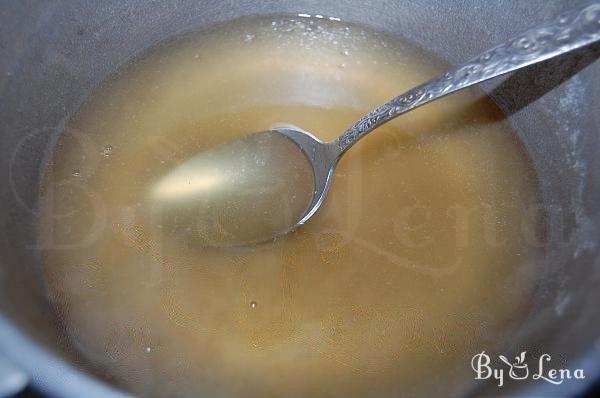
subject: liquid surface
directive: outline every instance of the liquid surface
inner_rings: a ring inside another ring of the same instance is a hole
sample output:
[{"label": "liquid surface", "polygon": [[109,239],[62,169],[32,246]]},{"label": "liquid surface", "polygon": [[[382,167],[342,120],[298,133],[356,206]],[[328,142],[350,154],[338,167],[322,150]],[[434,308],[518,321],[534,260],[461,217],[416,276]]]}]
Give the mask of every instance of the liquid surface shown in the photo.
[{"label": "liquid surface", "polygon": [[49,291],[74,347],[105,378],[141,396],[297,397],[446,396],[466,391],[472,382],[471,355],[507,344],[529,311],[539,267],[537,224],[530,215],[537,202],[536,183],[519,143],[492,102],[475,91],[455,95],[405,115],[378,129],[345,155],[338,166],[328,200],[306,226],[275,241],[240,249],[202,249],[192,241],[184,228],[167,228],[148,199],[158,180],[196,153],[251,132],[265,130],[278,123],[295,124],[325,140],[334,139],[365,112],[442,71],[445,66],[433,57],[394,38],[358,26],[322,19],[286,18],[244,20],[169,40],[134,60],[94,92],[60,138],[45,177],[40,203],[39,230]]}]

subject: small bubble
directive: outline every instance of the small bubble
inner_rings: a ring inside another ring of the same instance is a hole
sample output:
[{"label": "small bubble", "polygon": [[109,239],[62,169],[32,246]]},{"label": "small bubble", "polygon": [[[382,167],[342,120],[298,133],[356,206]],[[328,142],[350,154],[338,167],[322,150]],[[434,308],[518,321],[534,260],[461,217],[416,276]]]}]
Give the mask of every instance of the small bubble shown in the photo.
[{"label": "small bubble", "polygon": [[257,308],[257,302],[255,301],[251,301],[250,304],[250,308],[255,309]]},{"label": "small bubble", "polygon": [[527,49],[531,47],[532,45],[532,43],[526,38],[522,38],[517,42],[517,46],[520,48]]},{"label": "small bubble", "polygon": [[102,149],[101,154],[102,156],[106,157],[110,156],[111,152],[112,152],[113,148],[111,145],[107,145]]},{"label": "small bubble", "polygon": [[344,49],[341,53],[342,55],[347,56],[349,55],[349,51],[346,49]]},{"label": "small bubble", "polygon": [[346,64],[344,63],[342,63],[338,65],[339,70],[340,69],[344,69],[346,68]]},{"label": "small bubble", "polygon": [[72,171],[72,176],[76,177],[80,177],[81,175],[81,173],[79,169],[76,169]]},{"label": "small bubble", "polygon": [[144,347],[146,348],[144,349],[146,353],[150,353],[152,350],[152,349],[149,345],[148,347]]}]

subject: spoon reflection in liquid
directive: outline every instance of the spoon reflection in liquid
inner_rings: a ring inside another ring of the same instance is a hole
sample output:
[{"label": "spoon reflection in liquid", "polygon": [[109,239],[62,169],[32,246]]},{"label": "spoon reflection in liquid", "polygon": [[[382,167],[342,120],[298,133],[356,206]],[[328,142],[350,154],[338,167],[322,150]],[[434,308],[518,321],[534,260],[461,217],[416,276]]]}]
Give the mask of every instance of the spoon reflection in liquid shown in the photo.
[{"label": "spoon reflection in liquid", "polygon": [[600,40],[600,2],[562,14],[554,21],[529,30],[501,45],[493,48],[442,75],[416,87],[373,110],[354,124],[335,141],[322,142],[311,134],[296,127],[275,128],[267,131],[251,134],[200,153],[178,166],[156,183],[151,191],[153,204],[160,206],[164,221],[175,228],[192,222],[195,241],[204,246],[228,246],[245,245],[265,241],[289,232],[308,221],[316,212],[326,197],[338,159],[358,140],[382,124],[408,111],[457,91],[499,76],[563,54]]}]

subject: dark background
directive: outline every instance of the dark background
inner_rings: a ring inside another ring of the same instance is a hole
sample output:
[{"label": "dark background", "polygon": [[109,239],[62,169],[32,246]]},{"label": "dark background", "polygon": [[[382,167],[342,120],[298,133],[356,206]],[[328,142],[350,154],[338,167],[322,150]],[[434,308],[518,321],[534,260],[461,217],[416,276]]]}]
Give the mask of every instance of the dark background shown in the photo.
[{"label": "dark background", "polygon": [[[596,398],[600,397],[600,381],[598,381],[592,389],[585,394],[581,395],[575,398]],[[41,394],[40,394],[29,388],[22,393],[16,396],[15,398],[49,398]],[[86,397],[81,397],[84,398]]]}]

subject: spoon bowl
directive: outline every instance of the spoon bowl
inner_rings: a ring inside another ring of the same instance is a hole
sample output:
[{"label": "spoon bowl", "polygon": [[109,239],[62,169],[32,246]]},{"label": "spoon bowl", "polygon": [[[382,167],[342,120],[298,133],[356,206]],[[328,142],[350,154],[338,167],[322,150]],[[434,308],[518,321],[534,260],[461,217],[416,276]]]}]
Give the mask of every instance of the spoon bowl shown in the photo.
[{"label": "spoon bowl", "polygon": [[292,140],[308,159],[312,170],[314,182],[314,188],[311,200],[305,213],[302,217],[298,219],[295,226],[300,226],[309,220],[317,211],[325,199],[332,181],[334,171],[342,151],[336,141],[328,142],[324,142],[320,140],[312,134],[297,127],[283,127],[272,130]]},{"label": "spoon bowl", "polygon": [[248,245],[268,240],[289,232],[307,212],[313,199],[314,175],[309,159],[297,145],[285,135],[275,131],[265,131],[245,136],[238,140],[230,141],[198,154],[179,165],[151,186],[150,199],[161,218],[161,223],[166,231],[186,229],[193,243],[213,247]]}]

